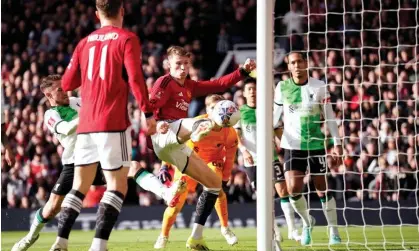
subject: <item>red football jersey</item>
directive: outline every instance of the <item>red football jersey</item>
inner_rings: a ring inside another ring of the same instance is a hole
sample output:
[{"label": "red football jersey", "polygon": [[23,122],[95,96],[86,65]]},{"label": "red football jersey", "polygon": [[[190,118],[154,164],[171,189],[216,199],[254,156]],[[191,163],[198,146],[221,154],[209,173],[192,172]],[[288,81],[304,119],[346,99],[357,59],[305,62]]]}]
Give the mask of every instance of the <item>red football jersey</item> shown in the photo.
[{"label": "red football jersey", "polygon": [[[152,112],[149,101],[148,93],[142,73],[141,54],[141,49],[139,41],[135,34],[114,26],[105,26],[93,32],[82,40],[78,44],[62,79],[62,90],[69,91],[80,87],[81,97],[83,104],[79,114],[80,120],[77,131],[79,133],[102,132],[111,132],[124,131],[130,124],[127,108],[129,89],[129,85],[139,105],[144,112]],[[128,76],[128,84],[123,78],[123,71],[124,67]]]},{"label": "red football jersey", "polygon": [[210,81],[195,81],[190,79],[186,79],[183,86],[180,84],[168,74],[158,78],[151,91],[150,103],[154,110],[154,115],[157,120],[175,120],[183,118],[187,118],[188,109],[192,98],[206,95],[221,92],[232,86],[244,78],[239,69],[218,79]]}]

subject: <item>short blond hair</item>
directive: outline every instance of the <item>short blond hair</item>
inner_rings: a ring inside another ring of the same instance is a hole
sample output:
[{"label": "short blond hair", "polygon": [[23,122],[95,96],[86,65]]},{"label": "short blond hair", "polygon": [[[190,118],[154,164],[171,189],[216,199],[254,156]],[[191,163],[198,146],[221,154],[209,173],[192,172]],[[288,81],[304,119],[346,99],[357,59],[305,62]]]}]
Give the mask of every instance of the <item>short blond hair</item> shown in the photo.
[{"label": "short blond hair", "polygon": [[222,95],[217,94],[213,94],[208,96],[207,96],[205,100],[205,105],[207,106],[209,105],[225,99]]},{"label": "short blond hair", "polygon": [[51,74],[53,75],[49,75],[41,80],[40,88],[41,92],[45,93],[46,90],[50,88],[54,85],[56,81],[58,81],[62,79],[62,76],[58,74]]},{"label": "short blond hair", "polygon": [[192,55],[187,50],[182,47],[178,46],[170,46],[167,50],[167,56],[169,57],[173,55],[183,56],[185,57],[189,57]]}]

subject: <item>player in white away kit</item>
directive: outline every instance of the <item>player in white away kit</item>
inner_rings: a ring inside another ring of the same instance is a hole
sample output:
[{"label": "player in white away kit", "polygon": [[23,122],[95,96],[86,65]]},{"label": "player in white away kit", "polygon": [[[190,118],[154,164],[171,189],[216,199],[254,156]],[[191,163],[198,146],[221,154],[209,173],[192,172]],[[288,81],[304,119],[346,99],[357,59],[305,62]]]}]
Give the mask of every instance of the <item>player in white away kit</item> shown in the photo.
[{"label": "player in white away kit", "polygon": [[[45,206],[39,209],[36,214],[28,234],[13,246],[12,251],[25,251],[37,241],[40,232],[46,223],[55,217],[61,209],[61,204],[65,196],[72,188],[74,173],[74,149],[76,141],[76,130],[79,120],[78,113],[81,106],[81,102],[80,98],[70,97],[61,89],[61,75],[50,75],[42,79],[40,88],[48,100],[51,106],[44,114],[44,122],[50,132],[57,138],[64,149],[62,156],[62,160],[63,168],[57,181]],[[103,178],[99,168],[93,183],[95,185],[104,185]]]},{"label": "player in white away kit", "polygon": [[[240,109],[241,117],[240,121],[234,126],[239,136],[239,148],[243,156],[245,168],[253,189],[256,190],[256,171],[257,165],[256,142],[256,80],[248,78],[244,83],[243,92],[246,102]],[[274,160],[273,164],[275,188],[281,200],[281,207],[284,213],[288,228],[288,239],[299,240],[298,230],[296,228],[294,222],[294,210],[289,202],[289,197],[285,182],[283,167],[280,165],[276,151],[274,151]],[[275,241],[282,241],[282,237],[274,219]],[[276,132],[278,128],[274,128]]]},{"label": "player in white away kit", "polygon": [[307,61],[302,53],[292,51],[288,56],[288,68],[292,76],[289,80],[279,82],[275,89],[274,108],[274,122],[284,122],[284,128],[280,146],[285,150],[284,163],[285,176],[291,203],[303,222],[303,229],[301,240],[301,245],[309,245],[311,241],[311,234],[313,223],[308,213],[306,200],[302,193],[304,185],[303,181],[307,168],[311,174],[319,197],[330,229],[329,244],[337,244],[341,242],[337,226],[336,202],[331,193],[327,192],[327,187],[325,174],[327,170],[327,165],[325,149],[325,138],[321,126],[324,121],[334,140],[333,154],[336,159],[343,154],[334,113],[330,101],[330,95],[324,82],[308,76]]}]

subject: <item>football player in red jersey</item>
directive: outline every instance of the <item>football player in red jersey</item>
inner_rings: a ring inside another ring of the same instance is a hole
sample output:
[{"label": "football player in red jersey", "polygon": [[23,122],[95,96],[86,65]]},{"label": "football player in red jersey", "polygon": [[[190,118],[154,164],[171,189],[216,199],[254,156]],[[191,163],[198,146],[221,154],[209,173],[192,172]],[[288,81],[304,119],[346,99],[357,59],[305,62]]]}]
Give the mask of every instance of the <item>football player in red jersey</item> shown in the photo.
[{"label": "football player in red jersey", "polygon": [[[122,206],[127,189],[127,176],[131,158],[131,128],[127,110],[128,96],[130,87],[139,105],[146,115],[148,133],[153,134],[156,130],[156,122],[152,115],[152,111],[142,73],[141,60],[141,49],[139,41],[135,34],[122,29],[124,12],[122,0],[96,0],[96,14],[100,21],[101,27],[80,41],[77,46],[62,79],[62,90],[69,91],[80,88],[83,105],[80,110],[77,140],[75,148],[75,167],[73,187],[63,200],[57,239],[50,250],[57,251],[67,250],[69,233],[82,207],[83,200],[94,178],[99,161],[107,183],[107,190],[104,194],[99,205],[97,216],[96,233],[89,251],[107,251],[107,242]],[[128,80],[123,80],[123,68],[128,76]]]},{"label": "football player in red jersey", "polygon": [[[190,139],[195,142],[198,141],[212,130],[213,124],[212,119],[186,118],[190,102],[193,98],[223,91],[245,78],[250,72],[256,68],[256,64],[254,60],[247,59],[243,66],[233,72],[218,79],[210,81],[195,81],[187,78],[191,62],[190,55],[184,48],[176,46],[172,46],[167,51],[170,73],[157,79],[151,92],[150,102],[154,110],[154,115],[159,124],[163,123],[167,124],[168,129],[167,133],[157,133],[151,136],[152,145],[157,156],[162,160],[172,164],[178,168],[181,172],[188,175],[200,183],[204,186],[204,191],[201,195],[197,204],[195,222],[192,233],[187,243],[187,247],[200,250],[208,250],[203,239],[203,227],[214,206],[221,188],[221,179],[207,167],[206,163],[188,147],[184,143]],[[153,192],[153,187],[146,184],[147,180],[140,179],[145,171],[138,166],[137,174],[135,175],[137,183],[142,187]]]}]

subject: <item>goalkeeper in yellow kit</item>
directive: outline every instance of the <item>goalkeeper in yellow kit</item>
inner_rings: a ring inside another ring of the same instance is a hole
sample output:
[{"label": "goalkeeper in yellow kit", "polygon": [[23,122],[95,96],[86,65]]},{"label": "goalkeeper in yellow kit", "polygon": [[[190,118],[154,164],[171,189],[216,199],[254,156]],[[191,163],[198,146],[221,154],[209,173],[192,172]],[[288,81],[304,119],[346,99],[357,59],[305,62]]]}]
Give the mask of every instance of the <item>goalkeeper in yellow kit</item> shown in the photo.
[{"label": "goalkeeper in yellow kit", "polygon": [[[198,142],[187,141],[187,146],[194,150],[195,153],[207,163],[208,167],[214,171],[218,176],[222,178],[223,189],[220,193],[215,205],[215,208],[220,220],[221,226],[221,232],[229,245],[234,245],[238,242],[237,238],[228,226],[228,221],[227,198],[224,190],[231,174],[238,146],[238,140],[236,131],[231,127],[222,128],[215,126],[211,132],[204,138]],[[175,207],[168,207],[165,211],[163,218],[162,229],[161,233],[154,246],[155,249],[161,249],[165,248],[168,241],[170,230],[174,223],[177,215],[182,209],[189,192],[194,192],[198,182],[174,168],[174,180],[184,179],[187,183],[188,188],[184,193],[180,195],[179,200]],[[225,99],[219,95],[210,95],[205,100],[207,114],[203,115],[199,116],[203,118],[208,116],[217,102]],[[162,163],[167,166],[161,172],[160,176],[163,179],[170,176],[168,168],[171,165],[168,163]],[[202,250],[209,250],[206,246],[205,242],[201,240]],[[190,237],[188,241],[194,241]]]}]

